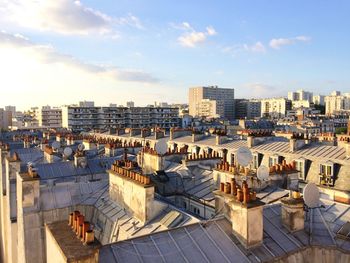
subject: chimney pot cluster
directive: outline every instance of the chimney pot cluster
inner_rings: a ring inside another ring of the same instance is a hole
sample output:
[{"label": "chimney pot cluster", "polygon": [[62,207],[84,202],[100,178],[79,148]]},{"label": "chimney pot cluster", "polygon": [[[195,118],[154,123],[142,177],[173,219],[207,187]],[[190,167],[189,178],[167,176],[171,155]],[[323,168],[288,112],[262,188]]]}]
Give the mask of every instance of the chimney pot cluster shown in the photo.
[{"label": "chimney pot cluster", "polygon": [[68,225],[72,228],[72,230],[76,235],[78,239],[79,239],[86,245],[92,244],[94,241],[94,231],[90,228],[90,224],[88,221],[84,221],[84,215],[81,214],[80,211],[77,210],[72,213],[71,214],[70,212]]},{"label": "chimney pot cluster", "polygon": [[112,166],[112,170],[117,173],[121,175],[125,176],[140,183],[144,185],[148,185],[151,183],[150,178],[149,176],[146,176],[141,173],[131,170],[132,168],[137,167],[137,163],[130,161],[125,161],[127,162],[117,160]]},{"label": "chimney pot cluster", "polygon": [[188,146],[186,145],[180,148],[180,149],[177,147],[175,147],[172,151],[169,147],[166,154],[166,155],[179,154],[188,154],[187,149],[188,151]]},{"label": "chimney pot cluster", "polygon": [[216,169],[221,171],[228,172],[235,174],[244,173],[245,173],[247,176],[249,172],[249,168],[245,169],[243,168],[245,167],[241,167],[241,169],[238,169],[240,168],[234,165],[231,165],[227,162],[223,162],[222,160],[222,162],[217,164],[216,167]]},{"label": "chimney pot cluster", "polygon": [[269,168],[269,172],[272,173],[282,173],[284,171],[295,171],[296,169],[296,162],[294,161],[290,162],[292,163],[287,164],[286,160],[284,160],[283,159],[282,164],[276,164],[270,167]]},{"label": "chimney pot cluster", "polygon": [[161,156],[156,150],[148,146],[144,146],[146,147],[143,147],[142,151],[143,153],[147,153],[152,155]]},{"label": "chimney pot cluster", "polygon": [[243,135],[255,137],[265,137],[272,136],[272,130],[262,130],[264,129],[254,130],[247,129],[242,131],[241,132],[242,136]]},{"label": "chimney pot cluster", "polygon": [[193,161],[200,160],[211,159],[215,159],[220,158],[219,153],[216,151],[212,151],[212,153],[210,153],[204,152],[203,154],[199,154],[193,153],[189,155],[186,157],[186,161]]},{"label": "chimney pot cluster", "polygon": [[232,178],[231,181],[232,182],[220,183],[220,191],[226,194],[229,194],[235,196],[237,202],[242,202],[245,204],[252,202],[256,200],[256,192],[254,191],[250,191],[250,189],[246,181],[243,181],[242,186],[243,187],[238,186],[234,178]]}]

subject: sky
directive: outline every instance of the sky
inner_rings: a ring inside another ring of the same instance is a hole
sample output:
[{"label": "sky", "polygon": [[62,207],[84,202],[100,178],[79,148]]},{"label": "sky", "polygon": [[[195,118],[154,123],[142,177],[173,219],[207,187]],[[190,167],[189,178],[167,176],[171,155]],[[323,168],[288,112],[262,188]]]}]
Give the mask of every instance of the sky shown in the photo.
[{"label": "sky", "polygon": [[350,92],[350,33],[350,1],[300,0],[244,0],[240,1],[232,0],[211,1],[207,0],[178,0],[174,1],[154,0],[83,0],[79,1],[63,0],[0,0],[0,106],[15,105],[20,109],[36,106],[47,105],[57,106],[75,103],[82,100],[94,100],[97,105],[122,104],[130,100],[141,106],[158,101],[177,103],[188,102],[188,87],[214,85],[227,88],[234,88],[237,98],[254,98],[286,96],[288,91],[302,89],[325,95],[334,90]]}]

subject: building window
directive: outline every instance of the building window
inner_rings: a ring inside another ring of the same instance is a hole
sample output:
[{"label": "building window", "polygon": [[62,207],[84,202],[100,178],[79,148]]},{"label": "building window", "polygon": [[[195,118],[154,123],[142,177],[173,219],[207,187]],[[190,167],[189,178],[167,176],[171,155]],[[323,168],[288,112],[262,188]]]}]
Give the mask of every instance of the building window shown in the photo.
[{"label": "building window", "polygon": [[253,153],[253,157],[251,167],[251,169],[258,169],[259,165],[260,166],[262,158],[262,154],[255,152],[257,153]]},{"label": "building window", "polygon": [[269,167],[273,166],[277,164],[280,164],[282,160],[282,159],[281,157],[277,155],[272,155],[274,156],[270,156],[269,159]]},{"label": "building window", "polygon": [[299,179],[301,180],[305,180],[306,178],[306,160],[302,158],[303,159],[299,159],[295,160],[296,167],[297,168],[295,169],[299,171]]},{"label": "building window", "polygon": [[328,162],[326,163],[320,164],[320,184],[333,186],[334,184],[334,163],[330,162]]}]

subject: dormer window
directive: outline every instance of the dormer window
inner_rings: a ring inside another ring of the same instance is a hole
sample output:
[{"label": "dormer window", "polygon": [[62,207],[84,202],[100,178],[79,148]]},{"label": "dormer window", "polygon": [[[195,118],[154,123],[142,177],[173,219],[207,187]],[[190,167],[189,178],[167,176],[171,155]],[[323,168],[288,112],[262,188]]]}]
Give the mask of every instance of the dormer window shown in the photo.
[{"label": "dormer window", "polygon": [[300,158],[295,160],[296,167],[296,170],[300,171],[299,172],[299,176],[297,177],[301,180],[306,180],[306,164],[307,160],[303,158]]},{"label": "dormer window", "polygon": [[329,161],[328,162],[320,164],[320,183],[326,185],[334,185],[334,163]]},{"label": "dormer window", "polygon": [[251,169],[258,169],[259,165],[260,166],[262,159],[262,157],[263,155],[257,152],[254,152],[252,155],[253,157],[251,165]]},{"label": "dormer window", "polygon": [[273,166],[277,164],[280,164],[282,162],[283,158],[282,156],[276,155],[272,155],[274,156],[270,156],[269,159],[269,167]]}]

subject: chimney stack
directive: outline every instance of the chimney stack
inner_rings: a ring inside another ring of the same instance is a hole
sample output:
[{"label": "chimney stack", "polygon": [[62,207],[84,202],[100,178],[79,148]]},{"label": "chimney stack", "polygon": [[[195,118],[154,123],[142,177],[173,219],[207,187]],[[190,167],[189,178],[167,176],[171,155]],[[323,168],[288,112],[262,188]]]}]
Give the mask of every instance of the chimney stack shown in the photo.
[{"label": "chimney stack", "polygon": [[248,184],[244,181],[241,187],[237,185],[235,179],[231,179],[231,183],[221,183],[220,190],[214,191],[215,197],[215,207],[216,211],[222,211],[227,219],[231,222],[233,233],[246,249],[256,246],[261,245],[263,241],[263,203],[256,198],[256,192],[252,191],[248,188]]},{"label": "chimney stack", "polygon": [[247,138],[247,147],[250,148],[254,147],[254,136],[248,135]]},{"label": "chimney stack", "polygon": [[304,229],[304,218],[305,214],[304,209],[304,203],[303,198],[300,197],[300,193],[298,192],[293,192],[291,191],[290,197],[286,197],[282,199],[281,198],[282,210],[281,214],[282,218],[282,223],[284,227],[285,227],[291,232],[299,231]]}]

